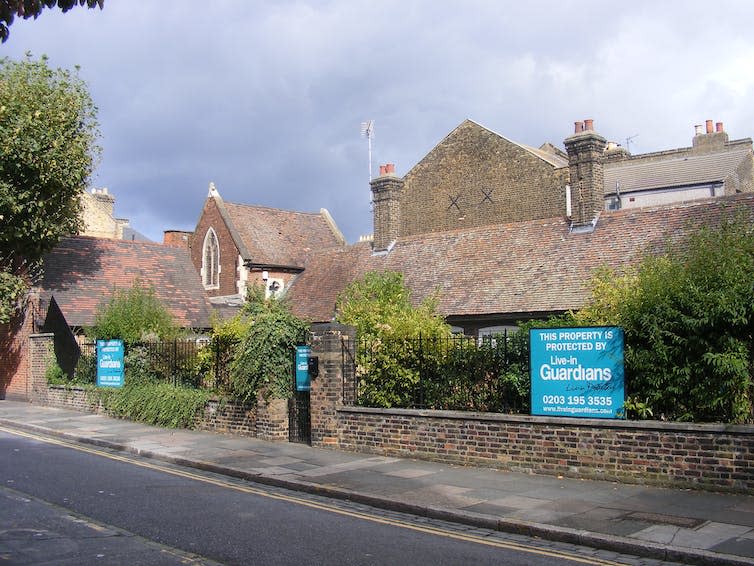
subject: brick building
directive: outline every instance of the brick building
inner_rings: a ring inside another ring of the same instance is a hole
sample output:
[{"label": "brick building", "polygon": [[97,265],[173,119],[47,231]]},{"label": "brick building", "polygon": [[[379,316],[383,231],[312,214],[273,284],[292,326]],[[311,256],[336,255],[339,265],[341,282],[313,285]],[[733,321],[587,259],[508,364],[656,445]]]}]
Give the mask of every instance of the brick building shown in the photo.
[{"label": "brick building", "polygon": [[382,252],[399,237],[545,218],[567,217],[577,225],[588,223],[601,211],[672,203],[754,191],[754,156],[751,138],[730,141],[722,123],[707,120],[706,127],[696,126],[691,146],[633,156],[624,148],[607,140],[596,132],[592,120],[576,122],[574,133],[564,140],[565,152],[548,142],[536,149],[515,142],[466,119],[402,177],[398,177],[392,164],[385,165],[371,185],[374,207],[374,249]]},{"label": "brick building", "polygon": [[146,237],[130,227],[129,219],[116,218],[114,214],[115,196],[106,188],[94,188],[89,192],[84,191],[81,194],[83,228],[80,235],[102,238],[121,239],[135,241],[149,241]]},{"label": "brick building", "polygon": [[209,193],[193,234],[166,232],[165,244],[172,245],[188,244],[192,260],[212,303],[219,308],[241,304],[246,294],[247,287],[252,284],[264,285],[267,296],[284,293],[294,277],[302,272],[310,255],[321,250],[345,247],[345,240],[327,211],[323,208],[318,214],[288,211],[272,208],[225,202],[211,183]]},{"label": "brick building", "polygon": [[638,262],[646,252],[659,252],[667,241],[703,225],[713,225],[738,214],[754,217],[754,157],[751,138],[731,141],[720,123],[707,122],[705,131],[697,127],[690,147],[633,156],[595,132],[592,121],[576,122],[574,132],[564,140],[565,152],[548,143],[534,149],[511,141],[469,120],[458,126],[403,177],[398,177],[392,164],[380,167],[380,175],[372,181],[374,240],[316,254],[293,283],[289,292],[296,314],[315,321],[331,321],[338,293],[351,281],[370,271],[402,271],[416,301],[437,292],[440,312],[458,329],[470,334],[489,334],[527,318],[542,318],[582,306],[589,296],[588,283],[594,269],[603,265],[619,268]]},{"label": "brick building", "polygon": [[[25,308],[9,325],[0,325],[0,397],[28,399],[29,387],[28,381],[29,369],[28,348],[29,336],[36,331],[54,332],[57,352],[78,352],[77,337],[83,328],[93,325],[98,307],[109,300],[115,289],[129,289],[137,278],[143,285],[154,288],[156,296],[166,307],[180,327],[201,330],[210,328],[211,307],[187,250],[154,243],[77,236],[65,238],[43,259],[43,278],[32,291]],[[58,356],[61,367],[65,366],[65,357]],[[71,367],[63,369],[71,369],[76,361],[69,359]]]}]

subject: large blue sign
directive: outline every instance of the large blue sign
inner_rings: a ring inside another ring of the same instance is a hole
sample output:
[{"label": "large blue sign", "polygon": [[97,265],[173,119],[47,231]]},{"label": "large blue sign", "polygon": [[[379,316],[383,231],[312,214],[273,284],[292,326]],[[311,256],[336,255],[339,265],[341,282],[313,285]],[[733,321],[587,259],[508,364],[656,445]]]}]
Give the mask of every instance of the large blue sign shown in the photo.
[{"label": "large blue sign", "polygon": [[295,366],[296,388],[297,391],[310,391],[310,386],[311,382],[309,372],[309,359],[311,352],[311,346],[299,345],[296,348]]},{"label": "large blue sign", "polygon": [[97,364],[97,385],[104,387],[123,387],[124,383],[124,347],[122,340],[96,340]]},{"label": "large blue sign", "polygon": [[530,336],[531,415],[568,416],[598,418],[619,418],[622,414],[624,399],[624,342],[623,329],[616,327],[583,327],[576,328],[531,329]]}]

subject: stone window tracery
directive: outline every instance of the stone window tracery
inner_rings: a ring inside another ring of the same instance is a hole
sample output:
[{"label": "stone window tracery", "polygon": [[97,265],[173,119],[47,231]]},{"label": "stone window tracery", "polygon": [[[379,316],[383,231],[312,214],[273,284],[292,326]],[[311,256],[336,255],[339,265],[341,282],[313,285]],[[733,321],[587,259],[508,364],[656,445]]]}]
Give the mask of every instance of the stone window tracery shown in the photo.
[{"label": "stone window tracery", "polygon": [[209,228],[205,236],[203,248],[202,273],[203,285],[208,289],[214,289],[219,288],[219,281],[220,265],[219,256],[220,254],[217,236],[213,228]]}]

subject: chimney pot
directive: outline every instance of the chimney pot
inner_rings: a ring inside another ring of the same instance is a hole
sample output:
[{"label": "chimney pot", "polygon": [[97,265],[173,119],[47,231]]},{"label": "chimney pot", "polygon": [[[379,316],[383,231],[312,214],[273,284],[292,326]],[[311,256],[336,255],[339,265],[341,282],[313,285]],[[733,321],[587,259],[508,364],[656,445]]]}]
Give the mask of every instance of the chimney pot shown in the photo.
[{"label": "chimney pot", "polygon": [[593,119],[585,119],[584,122],[584,130],[587,131],[592,131],[593,129]]},{"label": "chimney pot", "polygon": [[722,122],[717,122],[716,125],[716,132],[722,132],[724,131]]},{"label": "chimney pot", "polygon": [[386,166],[384,165],[380,165],[379,170],[379,174],[380,176],[384,176],[386,173]]},{"label": "chimney pot", "polygon": [[702,135],[703,133],[702,129],[703,127],[702,125],[698,124],[694,126],[695,131],[695,135]]},{"label": "chimney pot", "polygon": [[706,123],[706,133],[709,134],[713,133],[713,120],[706,120],[705,125]]},{"label": "chimney pot", "polygon": [[395,172],[395,165],[392,163],[387,163],[385,166],[385,173],[388,174],[394,174]]},{"label": "chimney pot", "polygon": [[584,123],[580,121],[576,121],[574,124],[575,128],[574,129],[574,133],[579,134],[577,133],[582,133],[584,129]]}]

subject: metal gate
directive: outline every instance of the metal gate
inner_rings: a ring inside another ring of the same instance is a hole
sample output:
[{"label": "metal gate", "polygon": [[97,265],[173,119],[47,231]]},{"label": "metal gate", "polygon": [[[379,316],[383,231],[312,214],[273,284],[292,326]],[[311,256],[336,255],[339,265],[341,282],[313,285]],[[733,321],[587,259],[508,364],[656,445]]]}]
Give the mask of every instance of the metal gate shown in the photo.
[{"label": "metal gate", "polygon": [[289,402],[289,441],[293,442],[311,444],[311,432],[310,395],[309,391],[295,391]]},{"label": "metal gate", "polygon": [[[292,395],[289,401],[289,441],[293,442],[311,444],[311,426],[310,397],[308,371],[308,361],[309,347],[304,343],[296,347],[294,354],[292,382]],[[302,372],[306,373],[306,385],[302,385]]]}]

